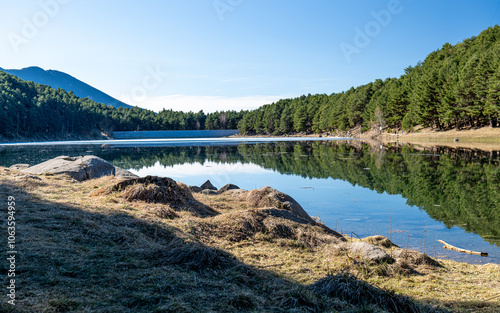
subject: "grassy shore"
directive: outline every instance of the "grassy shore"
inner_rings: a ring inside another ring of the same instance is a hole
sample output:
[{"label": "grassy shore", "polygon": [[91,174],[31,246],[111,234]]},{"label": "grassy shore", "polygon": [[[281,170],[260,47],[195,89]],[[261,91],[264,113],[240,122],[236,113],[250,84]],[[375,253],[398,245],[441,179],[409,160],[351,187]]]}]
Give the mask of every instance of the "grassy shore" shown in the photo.
[{"label": "grassy shore", "polygon": [[[484,151],[496,150],[500,151],[500,128],[495,128],[485,127],[473,129],[438,131],[430,128],[426,128],[416,127],[414,131],[406,132],[385,130],[381,132],[377,129],[372,129],[365,132],[360,132],[361,128],[357,127],[343,132],[313,134],[299,133],[287,135],[287,137],[343,137],[358,138],[371,141],[375,141],[384,144],[391,144],[395,143],[402,144],[408,143],[424,147],[445,146],[456,148],[464,148],[486,150]],[[267,135],[237,135],[236,137],[275,137]]]},{"label": "grassy shore", "polygon": [[429,128],[421,128],[414,132],[406,132],[397,134],[393,132],[384,132],[380,134],[374,131],[361,136],[363,138],[371,138],[376,139],[384,143],[392,143],[397,141],[401,144],[407,143],[416,144],[424,147],[441,146],[446,146],[456,148],[460,147],[465,148],[485,150],[500,150],[500,128],[485,127],[477,129],[437,131]]},{"label": "grassy shore", "polygon": [[[8,305],[5,295],[0,308],[2,312],[309,312],[500,312],[500,266],[495,264],[475,265],[441,260],[437,263],[418,254],[392,264],[371,263],[345,249],[345,243],[321,226],[301,223],[277,211],[258,207],[241,197],[243,190],[211,195],[191,192],[181,183],[175,197],[190,199],[186,202],[166,204],[134,199],[133,194],[113,189],[121,180],[109,177],[78,183],[65,176],[41,175],[36,177],[0,167],[0,197],[5,204],[9,196],[15,198],[16,214],[16,307]],[[384,239],[378,243],[390,254],[394,251]],[[5,259],[1,263],[3,273],[7,272],[8,266]],[[3,217],[7,218],[7,206],[3,205]],[[150,191],[139,186],[133,190]],[[7,234],[5,222],[1,233]],[[346,242],[358,240],[345,237]]]}]

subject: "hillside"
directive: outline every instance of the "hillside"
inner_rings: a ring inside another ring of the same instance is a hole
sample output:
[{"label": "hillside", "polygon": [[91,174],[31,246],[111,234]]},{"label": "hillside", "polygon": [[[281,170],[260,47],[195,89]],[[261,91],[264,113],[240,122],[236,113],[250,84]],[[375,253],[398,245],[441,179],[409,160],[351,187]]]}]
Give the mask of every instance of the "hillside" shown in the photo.
[{"label": "hillside", "polygon": [[499,123],[500,107],[500,27],[497,25],[482,32],[476,37],[469,38],[455,45],[445,43],[442,48],[429,54],[424,61],[405,69],[405,74],[398,78],[379,79],[368,84],[350,89],[342,93],[309,95],[293,99],[284,99],[252,111],[243,118],[239,125],[239,132],[249,134],[272,134],[276,135],[301,132],[316,133],[333,132],[337,133],[356,128],[363,131],[380,127],[392,130],[412,130],[416,124],[438,130],[475,128],[485,126],[497,127]]},{"label": "hillside", "polygon": [[102,132],[148,130],[195,130],[234,129],[244,112],[229,111],[206,114],[202,111],[196,113],[190,112],[185,113],[171,110],[163,110],[158,113],[136,107],[130,109],[122,107],[117,108],[96,102],[88,98],[79,98],[72,91],[68,92],[62,89],[55,89],[49,86],[23,80],[13,75],[0,71],[0,120],[3,124],[0,130],[0,141],[16,139],[34,140],[99,137]]},{"label": "hillside", "polygon": [[18,77],[26,81],[32,81],[36,83],[47,85],[55,89],[61,88],[67,91],[72,91],[77,97],[82,98],[86,97],[98,103],[102,103],[107,105],[111,105],[115,107],[132,108],[132,106],[126,104],[89,85],[66,73],[54,70],[45,70],[39,67],[29,67],[18,70],[18,69],[0,69],[1,70],[7,73]]}]

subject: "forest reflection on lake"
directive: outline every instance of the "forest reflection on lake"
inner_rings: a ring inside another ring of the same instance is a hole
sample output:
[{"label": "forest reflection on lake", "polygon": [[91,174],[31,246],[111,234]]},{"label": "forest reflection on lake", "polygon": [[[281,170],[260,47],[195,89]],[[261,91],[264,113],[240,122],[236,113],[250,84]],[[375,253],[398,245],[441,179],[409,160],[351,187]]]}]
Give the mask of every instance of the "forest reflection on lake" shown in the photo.
[{"label": "forest reflection on lake", "polygon": [[[29,146],[0,147],[0,165],[7,166],[18,163],[35,164],[60,155],[75,155],[92,154],[101,157],[118,166],[134,171],[141,176],[150,175],[168,176],[191,185],[200,185],[208,178],[218,187],[231,182],[247,190],[269,185],[294,197],[310,215],[319,216],[330,227],[354,236],[366,236],[378,234],[390,237],[397,245],[427,252],[431,256],[444,257],[473,263],[500,262],[500,208],[499,153],[454,149],[439,147],[424,152],[408,146],[398,146],[381,149],[356,141],[331,141],[267,142],[237,142],[221,145],[197,145],[155,146],[85,145]],[[489,252],[489,258],[462,254],[442,249],[437,238],[469,250]]]}]

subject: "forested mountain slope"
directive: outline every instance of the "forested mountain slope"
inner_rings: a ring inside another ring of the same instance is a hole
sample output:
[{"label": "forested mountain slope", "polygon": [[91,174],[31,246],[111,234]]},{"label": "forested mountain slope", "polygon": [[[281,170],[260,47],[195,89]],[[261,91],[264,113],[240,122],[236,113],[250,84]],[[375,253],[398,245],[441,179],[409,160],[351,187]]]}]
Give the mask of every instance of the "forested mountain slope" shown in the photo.
[{"label": "forested mountain slope", "polygon": [[455,45],[447,43],[440,49],[429,54],[424,61],[405,69],[405,74],[398,78],[379,79],[375,81],[341,93],[309,95],[293,99],[284,99],[272,104],[263,106],[246,114],[238,126],[241,133],[265,133],[278,135],[293,132],[316,132],[343,131],[350,128],[360,127],[364,130],[374,126],[387,126],[393,129],[402,129],[407,130],[417,125],[428,126],[438,129],[481,127],[487,125],[497,127],[500,108],[500,28],[498,25],[483,31],[478,37],[473,37]]},{"label": "forested mountain slope", "polygon": [[178,130],[219,129],[234,129],[241,118],[242,112],[229,111],[206,114],[202,111],[196,113],[190,112],[186,113],[169,110],[164,110],[158,113],[136,107],[129,109],[121,107],[117,108],[96,102],[86,98],[77,98],[73,92],[67,92],[62,89],[55,89],[48,86],[26,81],[0,70],[0,121],[3,125],[0,129],[0,138],[56,138],[74,135],[79,136],[95,136],[103,132],[145,130]]}]

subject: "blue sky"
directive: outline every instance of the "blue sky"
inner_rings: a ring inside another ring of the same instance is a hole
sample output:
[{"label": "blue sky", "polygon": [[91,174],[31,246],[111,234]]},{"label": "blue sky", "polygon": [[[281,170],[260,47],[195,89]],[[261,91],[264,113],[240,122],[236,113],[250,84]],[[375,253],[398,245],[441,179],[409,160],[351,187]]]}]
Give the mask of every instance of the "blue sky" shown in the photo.
[{"label": "blue sky", "polygon": [[187,111],[255,108],[282,98],[309,94],[339,92],[380,78],[399,77],[407,66],[414,65],[447,42],[454,44],[479,33],[488,27],[500,23],[500,1],[449,1],[385,0],[381,1],[291,0],[210,0],[118,1],[38,0],[12,1],[0,0],[0,67],[12,69],[34,66],[66,72],[125,102],[158,111],[163,108]]}]

